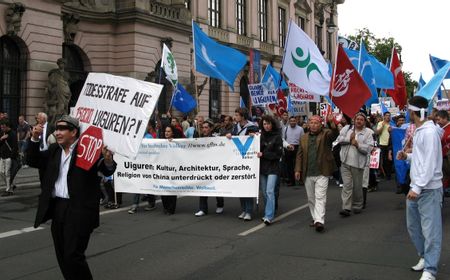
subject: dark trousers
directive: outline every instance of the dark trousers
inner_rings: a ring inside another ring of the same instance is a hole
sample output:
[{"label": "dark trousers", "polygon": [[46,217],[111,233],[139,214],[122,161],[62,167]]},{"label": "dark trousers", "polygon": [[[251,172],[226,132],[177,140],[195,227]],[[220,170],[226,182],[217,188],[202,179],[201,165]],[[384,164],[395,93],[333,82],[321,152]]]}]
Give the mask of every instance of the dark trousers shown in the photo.
[{"label": "dark trousers", "polygon": [[104,187],[106,192],[107,193],[109,202],[115,201],[113,202],[116,204],[121,205],[122,203],[122,193],[116,193],[116,196],[115,194],[114,185],[113,181],[109,180],[104,183]]},{"label": "dark trousers", "polygon": [[[208,213],[208,197],[200,197],[199,200],[199,210],[204,211],[202,212]],[[216,206],[222,208],[224,207],[224,198],[222,197],[216,197],[216,202],[217,202]]]},{"label": "dark trousers", "polygon": [[163,206],[165,213],[169,214],[173,214],[175,213],[177,198],[177,196],[161,196],[161,198]]},{"label": "dark trousers", "polygon": [[295,183],[295,167],[296,157],[298,149],[298,145],[294,145],[294,150],[292,151],[290,151],[286,149],[284,150],[285,154],[285,159],[287,171],[287,175],[288,183],[294,185]]},{"label": "dark trousers", "polygon": [[84,280],[93,279],[87,262],[85,256],[85,251],[88,245],[91,232],[80,232],[80,229],[70,220],[66,219],[66,215],[69,203],[69,199],[60,199],[56,198],[52,203],[54,208],[54,212],[51,229],[57,260],[64,278],[68,280]]},{"label": "dark trousers", "polygon": [[387,179],[391,179],[392,169],[392,161],[388,159],[389,151],[390,150],[388,146],[382,146],[380,145],[381,152],[381,156],[383,169]]}]

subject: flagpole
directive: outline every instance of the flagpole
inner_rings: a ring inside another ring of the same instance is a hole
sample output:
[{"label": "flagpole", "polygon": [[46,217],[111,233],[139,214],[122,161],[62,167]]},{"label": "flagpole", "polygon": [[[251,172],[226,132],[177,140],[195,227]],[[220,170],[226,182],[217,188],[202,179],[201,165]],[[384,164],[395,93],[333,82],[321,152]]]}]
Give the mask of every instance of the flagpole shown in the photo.
[{"label": "flagpole", "polygon": [[362,49],[362,45],[363,41],[361,36],[360,41],[360,47],[359,54],[358,67],[357,72],[361,74],[360,72],[361,70],[360,68],[361,66]]},{"label": "flagpole", "polygon": [[194,89],[197,102],[196,107],[197,115],[199,112],[199,106],[200,102],[199,101],[199,97],[197,87],[197,77],[195,72],[196,66],[195,53],[195,38],[194,25],[195,23],[193,19],[192,20],[191,22],[192,26],[193,49],[192,58],[193,66],[191,69],[192,73],[194,77]]},{"label": "flagpole", "polygon": [[336,46],[335,56],[335,60],[333,70],[332,76],[331,78],[329,91],[330,99],[333,105],[333,98],[332,89],[334,86],[334,81],[336,72],[337,64],[338,55],[339,47],[339,41]]}]

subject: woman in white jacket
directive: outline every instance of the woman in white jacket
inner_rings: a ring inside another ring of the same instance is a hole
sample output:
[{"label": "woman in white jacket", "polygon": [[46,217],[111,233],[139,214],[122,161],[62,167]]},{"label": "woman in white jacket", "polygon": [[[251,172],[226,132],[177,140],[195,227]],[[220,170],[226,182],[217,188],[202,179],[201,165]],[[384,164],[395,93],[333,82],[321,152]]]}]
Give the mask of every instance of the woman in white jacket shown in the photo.
[{"label": "woman in white jacket", "polygon": [[337,139],[341,146],[340,156],[342,164],[341,167],[341,172],[344,186],[343,187],[341,195],[342,199],[342,209],[339,213],[344,217],[350,216],[352,209],[355,214],[361,213],[363,205],[363,194],[362,185],[364,169],[367,165],[368,155],[374,147],[373,135],[373,131],[365,126],[366,118],[364,114],[360,112],[355,115],[354,120],[354,124],[345,126],[341,131],[339,137]]}]

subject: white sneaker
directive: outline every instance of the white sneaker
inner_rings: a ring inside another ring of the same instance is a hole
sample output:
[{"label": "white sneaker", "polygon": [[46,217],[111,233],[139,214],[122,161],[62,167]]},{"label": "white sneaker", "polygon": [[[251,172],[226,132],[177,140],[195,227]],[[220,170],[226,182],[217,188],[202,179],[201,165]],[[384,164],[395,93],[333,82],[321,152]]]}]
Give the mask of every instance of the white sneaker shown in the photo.
[{"label": "white sneaker", "polygon": [[423,271],[425,265],[424,258],[420,258],[417,264],[416,265],[411,267],[411,270],[419,272],[419,271]]},{"label": "white sneaker", "polygon": [[421,278],[419,279],[422,280],[434,280],[436,279],[435,276],[434,276],[429,272],[428,271],[424,271],[422,274]]},{"label": "white sneaker", "polygon": [[251,221],[252,219],[251,215],[249,213],[245,213],[244,218],[243,216],[244,221]]},{"label": "white sneaker", "polygon": [[196,213],[195,214],[196,218],[197,217],[205,216],[207,214],[203,211],[201,210]]},{"label": "white sneaker", "polygon": [[245,217],[246,213],[244,212],[242,212],[238,217],[239,219],[243,219]]},{"label": "white sneaker", "polygon": [[344,185],[343,184],[339,184],[339,188],[343,188]]},{"label": "white sneaker", "polygon": [[216,210],[216,214],[222,214],[224,210],[224,208],[222,207],[218,207]]}]

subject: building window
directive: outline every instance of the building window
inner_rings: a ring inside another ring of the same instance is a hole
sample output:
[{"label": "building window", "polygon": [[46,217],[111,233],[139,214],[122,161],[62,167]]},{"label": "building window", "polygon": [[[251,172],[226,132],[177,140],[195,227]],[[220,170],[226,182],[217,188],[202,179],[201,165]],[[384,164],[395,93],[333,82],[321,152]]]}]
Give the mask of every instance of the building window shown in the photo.
[{"label": "building window", "polygon": [[283,8],[279,7],[278,9],[279,23],[279,46],[284,48],[285,44],[286,36],[286,10]]},{"label": "building window", "polygon": [[83,50],[74,44],[63,44],[63,57],[66,61],[65,71],[66,71],[70,74],[70,78],[69,85],[71,92],[71,98],[69,103],[69,107],[74,107],[76,104],[80,94],[85,81],[87,77],[88,73],[85,69],[85,65],[82,56]]},{"label": "building window", "polygon": [[322,38],[322,27],[319,25],[315,25],[315,42],[319,50],[323,51]]},{"label": "building window", "polygon": [[236,21],[237,29],[237,33],[240,35],[246,35],[246,0],[236,0],[236,17],[237,23]]},{"label": "building window", "polygon": [[301,17],[298,17],[298,24],[300,28],[304,31],[305,31],[305,18]]},{"label": "building window", "polygon": [[209,25],[214,27],[219,28],[221,27],[220,22],[220,0],[209,0],[208,3],[208,21]]},{"label": "building window", "polygon": [[259,30],[260,40],[263,42],[267,42],[268,36],[268,15],[267,4],[267,0],[258,0],[258,6]]},{"label": "building window", "polygon": [[209,117],[212,118],[219,118],[221,113],[221,104],[220,95],[221,83],[220,79],[210,78],[209,100]]},{"label": "building window", "polygon": [[186,9],[191,10],[191,0],[185,0],[184,3]]},{"label": "building window", "polygon": [[0,37],[0,112],[7,112],[9,119],[15,122],[20,114],[21,79],[21,74],[23,70],[21,67],[22,63],[21,58],[20,48],[12,39],[7,36]]}]

